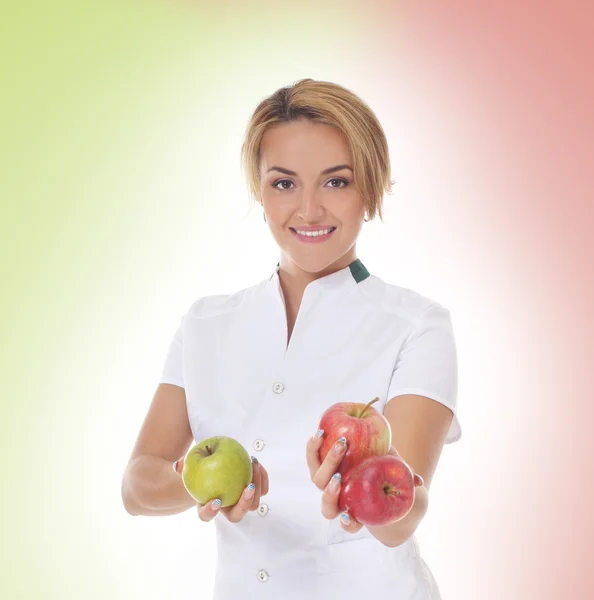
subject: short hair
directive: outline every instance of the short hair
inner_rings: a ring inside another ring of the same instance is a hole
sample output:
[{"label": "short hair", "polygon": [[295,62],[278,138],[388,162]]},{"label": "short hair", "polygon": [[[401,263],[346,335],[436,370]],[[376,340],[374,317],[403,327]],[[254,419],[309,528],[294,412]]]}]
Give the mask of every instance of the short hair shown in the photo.
[{"label": "short hair", "polygon": [[384,192],[391,193],[390,164],[388,145],[384,131],[375,114],[365,102],[354,93],[338,84],[306,78],[279,89],[259,103],[248,122],[244,141],[241,148],[241,162],[251,195],[258,201],[261,193],[260,183],[260,148],[263,135],[269,127],[306,118],[316,123],[326,124],[337,128],[346,138],[353,160],[353,176],[362,196],[368,221],[377,215],[383,221],[382,209]]}]

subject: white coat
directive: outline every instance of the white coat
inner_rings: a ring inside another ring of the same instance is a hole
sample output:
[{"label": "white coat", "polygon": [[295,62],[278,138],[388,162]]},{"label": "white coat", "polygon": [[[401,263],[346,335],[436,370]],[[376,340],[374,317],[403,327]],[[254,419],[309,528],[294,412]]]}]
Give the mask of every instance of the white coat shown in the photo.
[{"label": "white coat", "polygon": [[338,519],[328,520],[321,515],[321,492],[311,481],[305,457],[306,442],[315,432],[323,411],[332,404],[343,401],[366,403],[377,396],[381,400],[374,405],[381,413],[389,399],[401,394],[420,394],[448,406],[455,414],[445,443],[456,442],[462,434],[456,412],[457,378],[456,350],[449,310],[414,291],[387,283],[370,273],[358,258],[347,267],[316,280],[306,287],[288,347],[286,311],[277,266],[271,277],[233,294],[207,296],[197,299],[182,318],[168,351],[159,381],[185,387],[190,425],[196,442],[218,434],[233,437],[262,462],[269,474],[270,487],[258,510],[249,512],[240,523],[232,524],[221,514],[214,519],[217,531],[218,557],[214,600],[326,600],[331,597],[343,600],[380,597],[396,600],[440,600],[438,587],[420,554],[415,535],[396,548],[387,548],[363,527],[356,535],[343,531]]}]

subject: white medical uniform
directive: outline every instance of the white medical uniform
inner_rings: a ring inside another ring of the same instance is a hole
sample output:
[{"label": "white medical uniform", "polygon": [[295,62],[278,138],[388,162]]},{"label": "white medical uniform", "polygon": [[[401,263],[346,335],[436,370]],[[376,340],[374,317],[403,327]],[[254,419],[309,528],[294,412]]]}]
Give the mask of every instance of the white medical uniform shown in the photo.
[{"label": "white medical uniform", "polygon": [[456,412],[457,378],[456,350],[449,310],[414,291],[387,283],[370,273],[358,258],[347,267],[307,284],[288,347],[286,311],[277,266],[271,277],[233,294],[204,296],[196,300],[182,318],[167,353],[160,381],[185,388],[189,421],[196,442],[218,434],[233,437],[262,462],[269,474],[269,493],[261,499],[259,510],[249,512],[241,522],[233,525],[221,514],[214,519],[217,531],[218,557],[214,600],[326,600],[331,597],[346,600],[385,596],[393,600],[440,600],[440,593],[428,567],[421,557],[415,536],[396,548],[385,547],[363,527],[356,535],[343,531],[338,519],[328,520],[321,515],[321,491],[311,482],[305,455],[306,441],[315,433],[323,411],[336,402],[366,403],[377,396],[381,400],[374,405],[381,413],[389,399],[401,394],[421,394],[449,407],[455,415],[445,443],[457,441],[462,434]]}]

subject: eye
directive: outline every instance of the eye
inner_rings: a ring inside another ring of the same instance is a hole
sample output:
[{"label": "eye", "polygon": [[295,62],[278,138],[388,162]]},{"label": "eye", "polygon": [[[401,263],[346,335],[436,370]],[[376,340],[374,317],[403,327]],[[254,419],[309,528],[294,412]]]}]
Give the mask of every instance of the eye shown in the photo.
[{"label": "eye", "polygon": [[[283,179],[277,181],[272,184],[272,187],[280,191],[291,189],[290,187],[285,186],[279,187],[279,185],[284,184],[289,184],[293,185],[293,182],[287,179]],[[335,182],[342,184],[343,185],[332,185],[329,187],[336,189],[340,189],[349,185],[348,181],[342,178],[335,178],[330,179],[328,183]]]},{"label": "eye", "polygon": [[285,187],[279,188],[278,185],[284,183],[288,183],[292,184],[292,182],[291,181],[287,179],[282,179],[284,180],[280,180],[272,184],[272,187],[279,190],[280,191],[290,189],[290,188]]},{"label": "eye", "polygon": [[343,187],[345,187],[350,184],[349,183],[347,180],[340,178],[333,178],[328,182],[340,182],[344,184],[345,185],[337,186],[329,186],[337,189],[339,189]]}]

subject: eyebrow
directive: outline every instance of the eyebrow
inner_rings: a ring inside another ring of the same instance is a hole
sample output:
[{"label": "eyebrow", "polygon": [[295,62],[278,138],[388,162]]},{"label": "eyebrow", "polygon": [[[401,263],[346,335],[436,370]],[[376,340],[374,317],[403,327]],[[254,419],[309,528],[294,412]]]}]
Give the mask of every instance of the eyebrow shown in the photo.
[{"label": "eyebrow", "polygon": [[[324,170],[321,174],[323,175],[335,172],[344,169],[354,170],[348,165],[344,164],[342,165],[338,165]],[[295,176],[298,174],[294,171],[277,166],[273,166],[267,170],[267,173],[274,170],[278,171],[287,175],[291,175]]]}]

